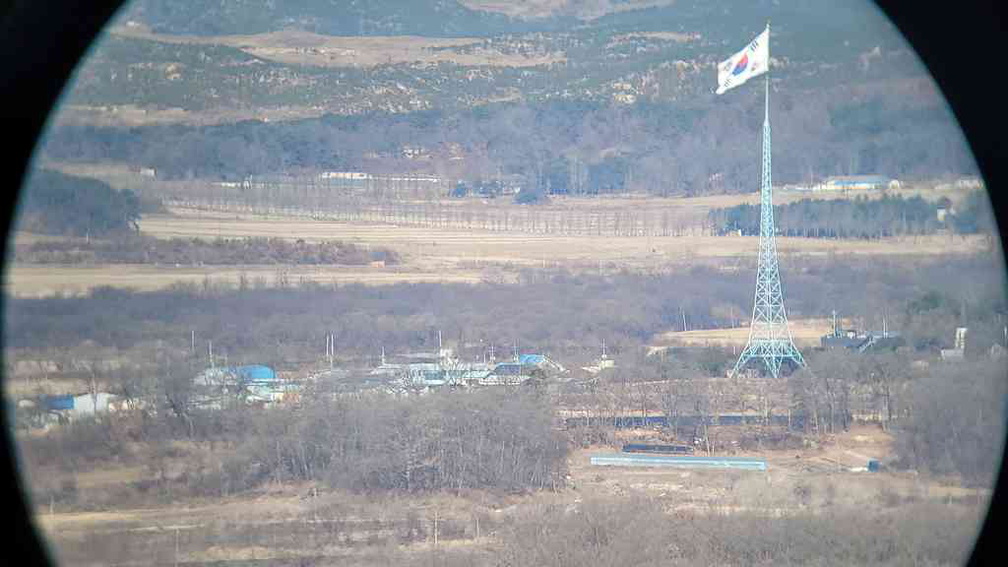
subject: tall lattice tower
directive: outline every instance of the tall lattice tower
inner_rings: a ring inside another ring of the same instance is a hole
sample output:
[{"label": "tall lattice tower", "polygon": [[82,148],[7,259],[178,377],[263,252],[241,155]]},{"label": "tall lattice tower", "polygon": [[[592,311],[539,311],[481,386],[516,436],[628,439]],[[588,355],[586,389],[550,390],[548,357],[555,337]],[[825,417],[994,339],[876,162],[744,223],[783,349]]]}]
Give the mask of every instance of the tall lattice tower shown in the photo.
[{"label": "tall lattice tower", "polygon": [[731,375],[735,376],[750,360],[761,360],[769,374],[776,378],[784,362],[789,360],[798,366],[805,366],[804,359],[794,344],[788,323],[784,303],[784,296],[779,271],[775,237],[775,226],[773,212],[771,172],[771,133],[769,119],[769,71],[766,75],[765,113],[762,138],[761,215],[758,266],[753,312],[748,342],[740,355]]}]

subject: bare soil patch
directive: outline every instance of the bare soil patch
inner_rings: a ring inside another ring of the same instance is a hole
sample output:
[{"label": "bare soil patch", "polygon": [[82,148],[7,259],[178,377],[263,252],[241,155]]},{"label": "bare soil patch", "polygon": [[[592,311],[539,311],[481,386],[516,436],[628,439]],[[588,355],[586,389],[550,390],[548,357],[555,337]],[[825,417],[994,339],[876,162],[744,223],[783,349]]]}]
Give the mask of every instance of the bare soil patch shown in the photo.
[{"label": "bare soil patch", "polygon": [[[677,346],[728,346],[733,345],[744,346],[748,340],[749,332],[749,326],[745,324],[746,314],[739,314],[743,324],[735,328],[713,329],[702,329],[683,331],[672,331],[660,334],[652,347]],[[799,346],[819,346],[821,337],[830,331],[832,323],[825,319],[792,319],[788,321],[793,340]]]},{"label": "bare soil patch", "polygon": [[303,31],[289,30],[251,35],[199,36],[158,34],[136,27],[119,27],[111,31],[117,35],[160,42],[208,45],[224,45],[234,47],[256,56],[288,64],[328,67],[367,67],[403,63],[432,64],[447,62],[465,66],[494,66],[519,67],[545,65],[565,60],[562,53],[541,55],[508,53],[482,47],[461,52],[451,48],[481,44],[480,38],[436,38],[413,36],[328,36]]}]

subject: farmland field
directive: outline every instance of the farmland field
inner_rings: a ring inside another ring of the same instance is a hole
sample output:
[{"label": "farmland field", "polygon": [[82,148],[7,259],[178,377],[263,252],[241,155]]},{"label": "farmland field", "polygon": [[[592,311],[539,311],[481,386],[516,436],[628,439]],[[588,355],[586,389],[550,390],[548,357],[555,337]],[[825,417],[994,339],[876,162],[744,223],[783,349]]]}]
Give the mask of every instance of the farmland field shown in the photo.
[{"label": "farmland field", "polygon": [[[404,282],[450,282],[513,281],[520,269],[553,268],[607,273],[623,269],[645,272],[662,272],[690,265],[748,261],[758,246],[758,237],[691,234],[679,236],[603,236],[525,233],[458,227],[403,226],[382,222],[316,220],[306,216],[249,214],[176,208],[169,214],[148,215],[140,222],[141,233],[159,238],[188,237],[213,238],[271,237],[309,241],[342,240],[364,247],[373,246],[389,247],[403,256],[403,265],[394,267],[324,266],[226,266],[123,265],[47,266],[10,264],[5,277],[5,288],[17,296],[36,296],[61,291],[75,293],[103,285],[149,290],[165,287],[176,282],[203,283],[208,277],[215,282],[237,283],[243,274],[252,282],[274,284],[280,272],[285,272],[290,284],[302,281],[377,284]],[[872,240],[839,240],[778,237],[778,249],[785,267],[803,258],[816,257],[918,257],[990,251],[993,241],[981,235],[933,235]],[[33,234],[18,233],[15,238],[21,243],[36,238]]]},{"label": "farmland field", "polygon": [[[403,247],[403,252],[414,255],[447,258],[484,259],[488,261],[511,260],[540,261],[543,254],[567,261],[581,259],[624,259],[655,254],[671,258],[681,255],[693,258],[721,258],[752,255],[757,246],[757,237],[710,236],[582,237],[547,234],[520,234],[457,228],[407,227],[384,223],[344,222],[276,215],[255,215],[206,212],[179,208],[171,215],[150,215],[140,223],[141,231],[154,237],[246,237],[250,236],[296,238],[308,240],[337,239]],[[784,254],[863,254],[867,255],[971,253],[985,250],[989,240],[981,236],[936,235],[873,240],[839,240],[792,238],[778,238],[778,250]]]}]

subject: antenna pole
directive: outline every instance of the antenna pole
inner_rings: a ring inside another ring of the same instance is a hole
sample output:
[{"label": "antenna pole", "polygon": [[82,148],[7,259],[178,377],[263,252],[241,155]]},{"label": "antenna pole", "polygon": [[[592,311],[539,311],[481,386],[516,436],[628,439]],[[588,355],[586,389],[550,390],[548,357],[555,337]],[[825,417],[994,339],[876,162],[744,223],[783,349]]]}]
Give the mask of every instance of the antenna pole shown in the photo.
[{"label": "antenna pole", "polygon": [[765,108],[761,151],[762,155],[760,193],[760,206],[761,216],[757,276],[753,312],[748,341],[729,376],[735,376],[749,360],[756,359],[762,361],[769,374],[777,378],[783,361],[789,361],[798,366],[805,366],[804,359],[794,344],[784,308],[784,294],[780,278],[775,236],[775,228],[772,195],[771,155],[771,135],[769,117],[769,20],[766,27],[767,42],[767,67],[765,81]]},{"label": "antenna pole", "polygon": [[770,67],[769,42],[770,36],[769,32],[770,26],[770,21],[768,18],[766,27],[767,39],[767,69],[765,79],[765,122],[769,124],[769,89]]}]

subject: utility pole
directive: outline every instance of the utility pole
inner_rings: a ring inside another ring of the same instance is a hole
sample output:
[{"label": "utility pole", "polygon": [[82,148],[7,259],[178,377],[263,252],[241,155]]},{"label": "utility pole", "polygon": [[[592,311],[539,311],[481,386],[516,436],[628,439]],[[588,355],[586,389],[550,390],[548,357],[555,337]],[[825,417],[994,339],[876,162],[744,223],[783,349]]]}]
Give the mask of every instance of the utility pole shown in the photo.
[{"label": "utility pole", "polygon": [[326,336],[326,355],[328,359],[330,371],[334,367],[335,344],[335,334],[329,332]]}]

